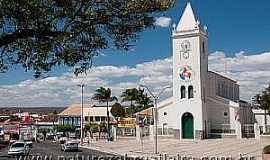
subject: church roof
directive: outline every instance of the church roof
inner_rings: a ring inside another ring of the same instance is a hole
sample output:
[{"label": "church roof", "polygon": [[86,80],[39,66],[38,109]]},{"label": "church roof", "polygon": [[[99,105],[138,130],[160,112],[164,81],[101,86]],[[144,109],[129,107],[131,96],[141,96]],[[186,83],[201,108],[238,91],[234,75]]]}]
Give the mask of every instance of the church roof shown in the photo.
[{"label": "church roof", "polygon": [[217,72],[209,70],[208,73],[211,73],[221,77],[228,80],[233,82],[237,84],[237,85],[240,85],[236,83],[238,82],[237,81],[227,76]]},{"label": "church roof", "polygon": [[[104,106],[96,106],[92,104],[84,104],[84,106],[83,111],[84,115],[91,116],[107,116],[107,108]],[[62,116],[81,116],[81,104],[73,104],[67,108],[59,114],[57,115]],[[109,105],[109,110],[111,110],[111,108]],[[111,113],[110,114],[111,116]]]},{"label": "church roof", "polygon": [[176,30],[179,31],[185,31],[197,29],[198,25],[198,23],[196,19],[190,2],[188,2],[186,6],[182,16],[177,26]]}]

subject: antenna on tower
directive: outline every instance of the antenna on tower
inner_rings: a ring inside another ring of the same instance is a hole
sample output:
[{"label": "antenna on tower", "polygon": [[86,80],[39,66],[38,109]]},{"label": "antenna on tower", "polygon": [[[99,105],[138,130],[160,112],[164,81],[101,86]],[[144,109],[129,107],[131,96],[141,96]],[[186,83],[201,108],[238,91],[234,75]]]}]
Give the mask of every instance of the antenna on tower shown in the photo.
[{"label": "antenna on tower", "polygon": [[225,61],[225,74],[229,73],[228,72],[228,65],[226,59]]}]

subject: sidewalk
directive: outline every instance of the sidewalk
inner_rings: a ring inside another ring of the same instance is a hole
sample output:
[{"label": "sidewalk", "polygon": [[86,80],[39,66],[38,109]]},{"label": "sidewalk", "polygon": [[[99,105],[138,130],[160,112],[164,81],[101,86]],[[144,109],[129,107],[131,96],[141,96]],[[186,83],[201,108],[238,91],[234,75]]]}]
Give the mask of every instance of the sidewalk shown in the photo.
[{"label": "sidewalk", "polygon": [[[210,157],[216,156],[219,157],[226,157],[239,158],[240,154],[244,156],[250,157],[254,157],[258,160],[261,159],[262,151],[263,147],[270,144],[270,141],[266,140],[261,141],[253,139],[218,139],[196,140],[197,141],[189,140],[163,139],[160,139],[158,143],[158,147],[159,154],[166,154],[169,156],[178,156],[176,155],[185,156],[190,156],[195,158]],[[94,141],[88,145],[86,144],[82,147],[90,149],[104,152],[117,155],[124,155],[126,154],[131,157],[135,157],[144,156],[144,157],[159,156],[154,154],[154,145],[153,141],[147,140],[142,141],[144,142],[139,142],[135,139],[127,138],[129,139],[121,138],[114,142],[108,142],[104,140],[98,141]]]}]

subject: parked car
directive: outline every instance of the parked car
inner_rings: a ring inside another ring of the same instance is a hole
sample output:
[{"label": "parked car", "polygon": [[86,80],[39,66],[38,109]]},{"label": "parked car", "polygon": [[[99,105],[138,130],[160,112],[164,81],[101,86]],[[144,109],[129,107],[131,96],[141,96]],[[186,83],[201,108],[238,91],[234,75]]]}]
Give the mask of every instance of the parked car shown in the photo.
[{"label": "parked car", "polygon": [[79,149],[78,144],[80,144],[76,141],[66,141],[65,143],[61,145],[61,150],[65,152],[68,151],[78,151]]},{"label": "parked car", "polygon": [[27,145],[31,148],[33,148],[33,141],[31,141],[27,140],[29,141],[24,141],[26,144]]},{"label": "parked car", "polygon": [[15,142],[12,144],[11,145],[8,152],[8,155],[13,156],[24,156],[28,155],[30,151],[29,146],[30,145],[28,145],[24,142],[16,141],[18,142]]},{"label": "parked car", "polygon": [[59,143],[62,144],[63,144],[67,141],[67,137],[60,137],[59,139]]},{"label": "parked car", "polygon": [[46,140],[55,140],[55,134],[52,133],[48,133],[46,136]]},{"label": "parked car", "polygon": [[60,137],[64,137],[64,133],[62,132],[57,132],[56,135],[59,140]]},{"label": "parked car", "polygon": [[76,134],[77,133],[69,133],[68,136],[69,140],[70,139],[76,140],[77,139]]}]

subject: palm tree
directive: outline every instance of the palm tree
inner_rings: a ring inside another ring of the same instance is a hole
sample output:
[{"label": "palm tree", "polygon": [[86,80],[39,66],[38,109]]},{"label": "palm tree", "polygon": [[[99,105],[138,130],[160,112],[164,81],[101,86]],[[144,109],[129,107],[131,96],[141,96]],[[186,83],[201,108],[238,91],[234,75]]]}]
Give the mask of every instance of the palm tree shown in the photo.
[{"label": "palm tree", "polygon": [[99,88],[94,92],[96,92],[92,98],[94,100],[100,101],[98,102],[101,103],[106,103],[107,111],[107,135],[108,141],[110,137],[109,126],[109,111],[108,106],[109,108],[109,102],[116,101],[118,101],[117,97],[113,96],[112,97],[111,90],[112,89],[108,88],[101,87]]},{"label": "palm tree", "polygon": [[122,102],[125,102],[130,101],[130,107],[134,106],[133,105],[133,102],[137,100],[138,94],[138,90],[135,88],[131,88],[133,89],[127,89],[123,92],[121,96],[122,100]]},{"label": "palm tree", "polygon": [[142,94],[137,98],[139,99],[135,102],[140,106],[141,106],[137,112],[148,108],[152,106],[153,106],[153,101],[152,101],[150,96],[147,95],[147,93],[143,94]]}]

